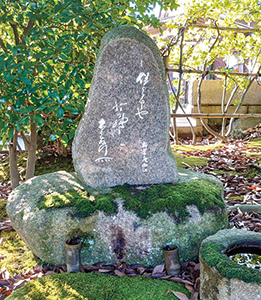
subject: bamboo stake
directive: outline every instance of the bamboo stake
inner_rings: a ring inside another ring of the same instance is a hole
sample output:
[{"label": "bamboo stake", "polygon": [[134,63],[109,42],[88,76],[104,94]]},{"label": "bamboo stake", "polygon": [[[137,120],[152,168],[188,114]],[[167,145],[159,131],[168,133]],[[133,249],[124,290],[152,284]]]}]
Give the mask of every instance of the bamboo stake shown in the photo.
[{"label": "bamboo stake", "polygon": [[261,114],[216,114],[198,113],[192,113],[188,114],[171,114],[171,117],[176,118],[186,117],[199,118],[209,119],[228,118],[261,118]]},{"label": "bamboo stake", "polygon": [[210,70],[206,71],[196,70],[182,69],[182,72],[180,69],[172,68],[167,68],[166,72],[175,72],[179,73],[179,72],[191,74],[201,74],[206,76],[207,75],[217,75],[228,76],[230,75],[235,76],[256,77],[256,78],[261,77],[261,74],[259,73],[249,73],[231,72],[220,71]]},{"label": "bamboo stake", "polygon": [[[221,27],[213,25],[203,24],[189,24],[185,27],[188,28],[198,28],[209,29],[213,29],[217,30],[217,29],[221,31],[232,31],[240,33],[248,33],[259,32],[260,30],[260,28],[245,28],[233,27],[229,27],[221,26]],[[177,27],[181,26],[178,24],[172,24],[172,26]],[[165,21],[161,22],[162,23]]]},{"label": "bamboo stake", "polygon": [[221,31],[233,31],[241,33],[248,33],[260,31],[260,28],[250,28],[228,27],[218,27],[213,25],[197,24],[192,24],[187,27],[196,28],[200,28],[213,29],[217,29]]}]

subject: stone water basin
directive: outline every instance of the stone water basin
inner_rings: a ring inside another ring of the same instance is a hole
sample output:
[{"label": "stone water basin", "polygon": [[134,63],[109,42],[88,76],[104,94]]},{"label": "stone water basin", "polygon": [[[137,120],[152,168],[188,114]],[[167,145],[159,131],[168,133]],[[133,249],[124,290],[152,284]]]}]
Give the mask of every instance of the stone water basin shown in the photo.
[{"label": "stone water basin", "polygon": [[214,235],[208,237],[202,242],[200,250],[200,267],[201,265],[200,275],[201,285],[200,290],[201,300],[248,300],[261,299],[261,275],[260,266],[258,265],[251,266],[249,262],[242,264],[231,260],[229,257],[238,253],[247,253],[260,255],[261,251],[261,234],[259,233],[238,229],[227,229],[219,231]]}]

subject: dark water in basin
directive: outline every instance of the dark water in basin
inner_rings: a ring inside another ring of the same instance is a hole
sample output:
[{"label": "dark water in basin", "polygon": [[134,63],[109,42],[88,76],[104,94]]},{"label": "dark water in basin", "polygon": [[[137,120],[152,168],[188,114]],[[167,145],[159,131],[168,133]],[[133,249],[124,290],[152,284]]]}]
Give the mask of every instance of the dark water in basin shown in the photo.
[{"label": "dark water in basin", "polygon": [[240,243],[242,244],[237,244],[230,246],[227,250],[225,254],[229,257],[229,259],[236,263],[240,265],[249,267],[250,268],[257,269],[261,271],[261,246],[256,244],[246,243]]}]

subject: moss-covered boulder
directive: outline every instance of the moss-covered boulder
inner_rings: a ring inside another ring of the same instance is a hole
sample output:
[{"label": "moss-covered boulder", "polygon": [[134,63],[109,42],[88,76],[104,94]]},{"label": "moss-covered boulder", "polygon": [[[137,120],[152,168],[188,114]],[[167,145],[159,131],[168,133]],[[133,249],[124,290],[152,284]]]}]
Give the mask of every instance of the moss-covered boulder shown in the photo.
[{"label": "moss-covered boulder", "polygon": [[57,265],[65,262],[65,241],[76,235],[80,235],[83,240],[81,255],[82,263],[93,263],[104,260],[108,263],[121,260],[131,263],[141,263],[147,265],[155,265],[163,262],[162,247],[166,244],[175,244],[179,247],[181,260],[197,259],[201,241],[227,225],[227,213],[223,197],[223,188],[221,182],[214,177],[181,169],[179,173],[179,182],[174,185],[170,184],[146,186],[125,186],[103,189],[94,189],[84,186],[75,175],[63,171],[35,177],[21,185],[10,194],[7,204],[7,212],[16,230],[34,254],[43,260]]},{"label": "moss-covered boulder", "polygon": [[230,260],[226,253],[230,248],[237,249],[246,249],[246,245],[250,245],[261,248],[261,235],[260,233],[237,229],[227,229],[218,231],[215,235],[210,236],[203,241],[200,250],[200,299],[205,300],[240,300],[261,299],[261,274],[260,270],[247,267],[247,266],[238,264],[235,262]]}]

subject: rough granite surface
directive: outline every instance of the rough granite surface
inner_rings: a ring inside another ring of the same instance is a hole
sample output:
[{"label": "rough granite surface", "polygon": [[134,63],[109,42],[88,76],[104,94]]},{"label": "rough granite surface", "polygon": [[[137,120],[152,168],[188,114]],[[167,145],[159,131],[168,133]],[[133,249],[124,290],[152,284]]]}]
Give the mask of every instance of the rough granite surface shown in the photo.
[{"label": "rough granite surface", "polygon": [[133,27],[124,26],[110,30],[103,38],[95,66],[94,74],[84,115],[76,131],[72,150],[75,169],[80,179],[87,185],[95,188],[100,187],[111,187],[126,184],[135,185],[150,184],[173,183],[177,182],[178,178],[175,158],[169,147],[169,102],[163,61],[156,45],[148,35]]},{"label": "rough granite surface", "polygon": [[[162,211],[151,215],[145,219],[141,218],[132,211],[125,210],[122,204],[124,199],[119,198],[115,200],[117,204],[117,212],[113,214],[107,214],[100,210],[87,217],[78,215],[75,207],[39,209],[39,203],[43,195],[54,193],[64,193],[71,190],[86,190],[93,195],[104,193],[110,193],[110,189],[93,189],[82,185],[75,175],[62,171],[32,178],[18,187],[10,194],[7,204],[7,211],[14,227],[18,233],[35,255],[48,262],[57,265],[65,263],[65,241],[79,232],[83,239],[81,254],[82,263],[89,264],[105,260],[108,264],[120,260],[130,263],[141,263],[148,266],[154,266],[163,262],[162,247],[167,244],[176,244],[179,248],[181,262],[198,258],[199,248],[202,240],[227,225],[227,210],[217,206],[210,209],[201,214],[195,205],[190,205],[185,208],[190,216],[183,222],[176,222],[172,215]],[[199,178],[198,173],[183,169],[179,171],[185,183]],[[213,182],[213,176],[200,174],[201,179]]]},{"label": "rough granite surface", "polygon": [[[261,284],[254,282],[244,282],[243,280],[236,278],[228,278],[224,276],[214,267],[209,266],[200,254],[200,299],[205,300],[240,300],[261,299]],[[260,233],[237,229],[226,229],[218,231],[215,235],[207,237],[202,243],[202,245],[209,242],[212,242],[223,246],[223,250],[220,251],[224,253],[229,246],[242,242],[246,242],[261,245],[261,235]]]}]

